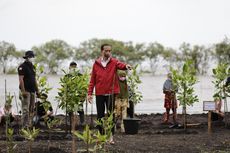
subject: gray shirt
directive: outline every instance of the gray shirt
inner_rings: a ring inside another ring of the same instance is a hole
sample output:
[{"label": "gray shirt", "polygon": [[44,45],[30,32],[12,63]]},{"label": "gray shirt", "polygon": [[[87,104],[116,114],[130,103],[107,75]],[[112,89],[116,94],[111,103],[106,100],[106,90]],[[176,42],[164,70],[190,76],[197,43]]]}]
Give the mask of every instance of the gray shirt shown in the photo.
[{"label": "gray shirt", "polygon": [[171,79],[167,79],[164,83],[163,88],[163,90],[173,90],[172,87],[172,80]]}]

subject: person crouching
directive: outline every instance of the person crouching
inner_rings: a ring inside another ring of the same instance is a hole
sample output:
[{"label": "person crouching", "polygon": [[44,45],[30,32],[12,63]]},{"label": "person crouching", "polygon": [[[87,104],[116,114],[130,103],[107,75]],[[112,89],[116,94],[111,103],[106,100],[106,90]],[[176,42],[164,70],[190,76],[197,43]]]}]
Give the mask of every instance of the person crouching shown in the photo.
[{"label": "person crouching", "polygon": [[47,125],[47,122],[52,120],[55,118],[51,115],[53,115],[53,109],[51,104],[48,100],[47,102],[48,95],[43,93],[42,95],[41,93],[40,99],[41,101],[36,102],[35,107],[35,116],[33,118],[33,125],[40,125],[40,121],[44,121]]}]

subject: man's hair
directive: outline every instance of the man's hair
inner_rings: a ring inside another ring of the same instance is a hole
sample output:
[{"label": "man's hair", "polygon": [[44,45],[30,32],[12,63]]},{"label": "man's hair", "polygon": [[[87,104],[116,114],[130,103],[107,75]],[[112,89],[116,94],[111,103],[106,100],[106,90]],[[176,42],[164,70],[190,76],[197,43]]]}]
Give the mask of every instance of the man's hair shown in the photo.
[{"label": "man's hair", "polygon": [[102,44],[101,47],[101,52],[103,50],[105,46],[109,46],[112,47],[112,45],[108,44],[104,43],[106,44]]}]

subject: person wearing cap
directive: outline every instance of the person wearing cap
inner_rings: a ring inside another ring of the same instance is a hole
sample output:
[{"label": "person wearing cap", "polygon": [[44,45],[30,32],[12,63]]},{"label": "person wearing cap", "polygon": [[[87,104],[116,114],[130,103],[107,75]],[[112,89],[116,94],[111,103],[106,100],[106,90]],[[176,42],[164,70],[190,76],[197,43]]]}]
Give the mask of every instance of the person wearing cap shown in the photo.
[{"label": "person wearing cap", "polygon": [[172,78],[172,74],[170,73],[168,73],[166,81],[164,82],[163,89],[163,93],[165,94],[164,105],[164,106],[166,110],[165,115],[164,113],[163,123],[168,123],[169,119],[170,108],[171,110],[172,108],[173,114],[173,120],[174,124],[177,124],[177,107],[176,92],[173,85]]},{"label": "person wearing cap", "polygon": [[[77,63],[73,61],[69,64],[69,73],[65,76],[70,78],[72,77],[81,76],[83,75],[77,70]],[[84,117],[83,102],[86,100],[84,99],[80,105],[78,106],[80,106],[78,110],[77,111],[79,115],[80,119],[80,125],[84,125]],[[70,131],[71,129],[72,124],[71,119],[73,115],[73,112],[66,112],[69,114],[70,120]]]},{"label": "person wearing cap", "polygon": [[[108,114],[109,116],[112,111],[113,114],[114,106],[114,95],[120,93],[120,90],[118,80],[116,73],[118,69],[124,70],[129,69],[131,69],[131,66],[127,64],[121,62],[117,59],[112,57],[111,54],[112,46],[109,44],[102,44],[101,47],[101,57],[100,57],[94,62],[91,74],[91,77],[88,89],[88,102],[91,103],[93,98],[92,96],[94,88],[95,87],[96,102],[97,114],[97,118],[100,122],[103,117],[105,117],[105,106],[107,109]],[[102,126],[98,126],[98,128],[101,134],[103,134],[104,130]],[[111,144],[114,144],[113,136],[111,136],[110,141]],[[114,134],[114,127],[112,130],[112,134]],[[115,120],[113,117],[114,121],[114,125],[115,124]]]},{"label": "person wearing cap", "polygon": [[22,104],[22,125],[25,126],[30,126],[31,124],[30,122],[32,118],[33,114],[35,99],[35,94],[39,95],[38,87],[36,79],[35,67],[32,62],[35,56],[33,51],[26,51],[24,56],[22,57],[26,60],[21,64],[19,65],[18,69],[19,81],[20,97]]},{"label": "person wearing cap", "polygon": [[53,109],[51,103],[47,100],[48,96],[48,95],[44,93],[42,94],[41,94],[39,98],[40,100],[35,103],[35,110],[34,108],[35,114],[33,118],[33,125],[35,125],[35,126],[40,124],[40,121],[44,121],[46,123],[53,120],[54,118],[53,113]]},{"label": "person wearing cap", "polygon": [[114,109],[116,120],[120,119],[120,124],[121,132],[122,132],[126,131],[124,129],[123,118],[124,120],[127,116],[128,99],[129,95],[128,91],[128,87],[126,77],[126,71],[122,70],[119,70],[117,71],[119,83],[120,89],[120,93],[116,95],[115,102],[115,109]]}]

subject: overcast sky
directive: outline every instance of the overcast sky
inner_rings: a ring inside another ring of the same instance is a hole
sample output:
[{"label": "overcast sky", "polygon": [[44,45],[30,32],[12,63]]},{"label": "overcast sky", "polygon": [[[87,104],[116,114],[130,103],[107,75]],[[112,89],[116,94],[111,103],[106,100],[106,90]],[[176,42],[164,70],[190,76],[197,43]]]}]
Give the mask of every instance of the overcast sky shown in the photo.
[{"label": "overcast sky", "polygon": [[0,41],[5,41],[14,43],[18,49],[30,49],[33,45],[37,45],[53,39],[60,39],[64,40],[70,44],[76,46],[81,42],[93,38],[110,38],[123,41],[144,42],[152,42],[156,41],[162,43],[163,45],[176,48],[183,42],[188,42],[192,44],[202,44],[206,45],[223,40],[225,36],[230,36],[230,0],[0,0]]}]

